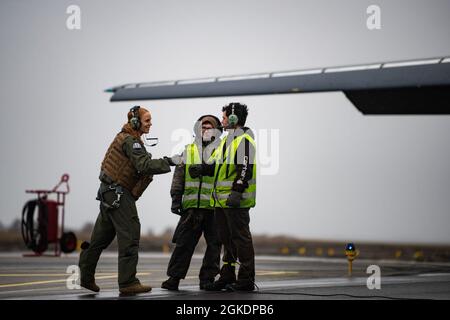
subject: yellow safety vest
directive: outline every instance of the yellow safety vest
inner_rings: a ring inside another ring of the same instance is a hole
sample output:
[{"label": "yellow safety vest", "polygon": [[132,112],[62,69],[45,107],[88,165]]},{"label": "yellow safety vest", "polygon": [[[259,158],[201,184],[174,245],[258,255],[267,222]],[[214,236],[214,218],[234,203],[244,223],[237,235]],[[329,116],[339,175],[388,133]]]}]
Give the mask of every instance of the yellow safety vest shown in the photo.
[{"label": "yellow safety vest", "polygon": [[239,146],[243,139],[247,139],[252,144],[255,149],[254,159],[249,159],[249,163],[253,164],[252,178],[248,182],[249,185],[242,194],[242,198],[240,202],[240,208],[247,208],[254,207],[256,203],[256,144],[253,138],[249,134],[245,133],[244,134],[235,138],[223,153],[223,146],[227,139],[223,139],[220,145],[216,150],[215,180],[214,187],[210,203],[212,207],[228,208],[226,201],[231,192],[233,183],[237,176],[236,167],[234,160]]},{"label": "yellow safety vest", "polygon": [[[214,177],[202,176],[195,178],[191,177],[189,173],[189,166],[197,164],[202,164],[202,162],[197,144],[193,143],[186,147],[186,151],[185,182],[184,191],[182,201],[182,209],[195,208],[214,209],[210,205],[210,199],[214,181]],[[214,151],[213,153],[212,158],[214,155]]]}]

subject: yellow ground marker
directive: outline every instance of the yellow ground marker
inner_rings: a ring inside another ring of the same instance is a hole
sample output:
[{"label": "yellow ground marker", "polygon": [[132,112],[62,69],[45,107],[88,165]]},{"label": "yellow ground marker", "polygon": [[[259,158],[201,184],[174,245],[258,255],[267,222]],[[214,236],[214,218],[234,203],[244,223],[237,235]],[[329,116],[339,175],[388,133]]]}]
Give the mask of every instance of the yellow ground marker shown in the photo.
[{"label": "yellow ground marker", "polygon": [[422,260],[424,259],[424,255],[422,251],[418,250],[420,251],[416,251],[413,256],[415,260]]},{"label": "yellow ground marker", "polygon": [[76,252],[81,252],[81,245],[83,242],[82,240],[78,239],[77,242],[76,248]]},{"label": "yellow ground marker", "polygon": [[301,255],[305,255],[306,253],[306,248],[304,247],[302,247],[298,249],[298,253]]},{"label": "yellow ground marker", "polygon": [[[25,282],[21,283],[7,284],[2,284],[1,283],[0,288],[6,288],[24,286],[28,286],[45,284],[56,283],[65,283],[67,280],[67,278],[63,279],[51,280],[39,281]],[[112,275],[96,277],[96,280],[103,279],[108,279],[117,278],[118,274],[114,274]],[[137,273],[138,276],[150,275],[150,273]],[[70,274],[64,274],[64,276],[70,276]]]}]

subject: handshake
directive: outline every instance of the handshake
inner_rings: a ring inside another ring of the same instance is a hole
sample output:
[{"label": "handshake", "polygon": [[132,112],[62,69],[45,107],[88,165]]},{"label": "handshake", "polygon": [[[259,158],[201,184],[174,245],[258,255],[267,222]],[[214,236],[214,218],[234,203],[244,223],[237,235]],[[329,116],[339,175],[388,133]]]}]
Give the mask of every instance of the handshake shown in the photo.
[{"label": "handshake", "polygon": [[[195,165],[190,165],[189,168],[189,174],[190,174],[192,178],[197,178],[203,175],[204,175],[204,168],[202,164],[197,164]],[[183,164],[183,157],[179,155],[177,155],[170,157],[164,156],[163,159],[167,161],[170,166],[174,166],[178,165]]]},{"label": "handshake", "polygon": [[175,166],[183,163],[183,159],[182,156],[178,155],[177,155],[170,157],[164,156],[163,159],[167,161],[170,166]]}]

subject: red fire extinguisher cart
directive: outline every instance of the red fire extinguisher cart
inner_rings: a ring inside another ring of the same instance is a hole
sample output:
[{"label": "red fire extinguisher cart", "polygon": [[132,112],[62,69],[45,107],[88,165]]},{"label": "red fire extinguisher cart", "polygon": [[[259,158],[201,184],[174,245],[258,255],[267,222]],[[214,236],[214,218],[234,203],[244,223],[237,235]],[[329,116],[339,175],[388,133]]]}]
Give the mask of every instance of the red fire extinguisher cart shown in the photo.
[{"label": "red fire extinguisher cart", "polygon": [[[60,181],[52,190],[26,190],[26,193],[36,194],[37,198],[29,201],[25,204],[22,213],[22,235],[26,246],[34,252],[34,254],[23,256],[42,256],[47,249],[49,244],[54,244],[54,254],[51,256],[60,256],[61,252],[68,253],[72,252],[76,249],[77,241],[75,234],[72,232],[64,232],[65,201],[66,197],[70,190],[68,182],[69,178],[69,174],[63,174]],[[65,183],[66,191],[57,190]],[[53,195],[53,199],[49,198]]]}]

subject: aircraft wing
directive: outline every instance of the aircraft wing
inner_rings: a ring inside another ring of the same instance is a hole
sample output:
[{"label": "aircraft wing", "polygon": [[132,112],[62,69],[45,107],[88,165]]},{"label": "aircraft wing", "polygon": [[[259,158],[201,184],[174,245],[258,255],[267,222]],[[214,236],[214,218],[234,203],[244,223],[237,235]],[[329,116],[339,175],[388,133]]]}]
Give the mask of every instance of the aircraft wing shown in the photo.
[{"label": "aircraft wing", "polygon": [[110,101],[152,100],[209,97],[238,96],[316,92],[343,91],[349,100],[364,114],[450,114],[450,56],[430,59],[380,63],[373,64],[288,71],[246,75],[218,77],[199,79],[127,84],[105,90],[113,93]]}]

